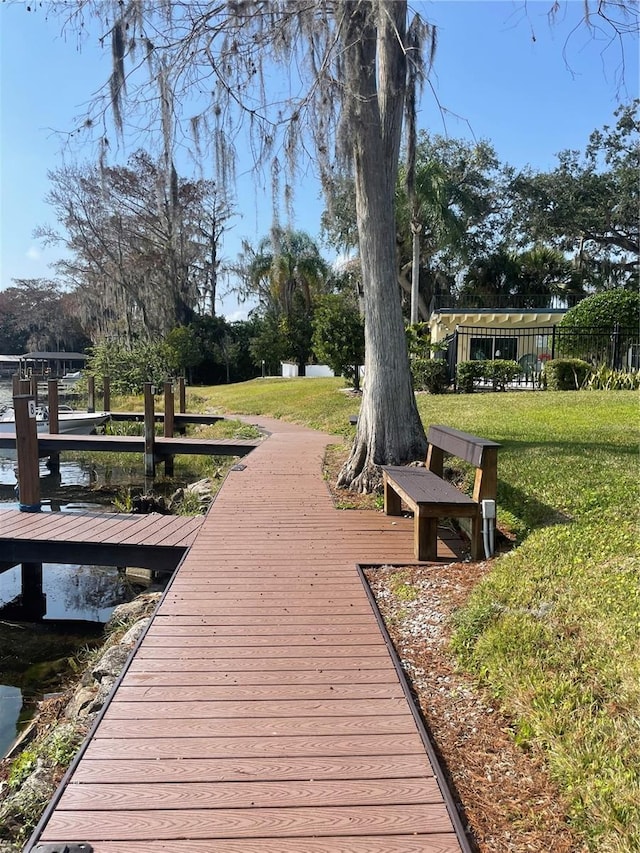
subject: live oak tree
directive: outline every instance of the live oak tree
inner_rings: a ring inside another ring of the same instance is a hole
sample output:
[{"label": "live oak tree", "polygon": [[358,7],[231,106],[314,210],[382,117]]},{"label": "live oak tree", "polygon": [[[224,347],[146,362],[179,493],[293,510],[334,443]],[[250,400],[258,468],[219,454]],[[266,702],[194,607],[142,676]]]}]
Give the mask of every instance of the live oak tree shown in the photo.
[{"label": "live oak tree", "polygon": [[514,177],[512,192],[514,228],[524,243],[533,239],[546,242],[573,255],[575,268],[587,286],[597,289],[606,289],[619,286],[635,288],[640,267],[640,226],[638,214],[640,203],[640,119],[639,115],[640,99],[618,107],[615,114],[616,124],[592,132],[583,155],[577,151],[567,150],[558,154],[558,167],[549,173],[536,173],[529,169]]},{"label": "live oak tree", "polygon": [[0,352],[22,354],[27,351],[55,351],[63,349],[70,351],[83,351],[90,342],[79,321],[77,300],[75,294],[63,291],[57,282],[47,279],[14,279],[11,286],[0,292]]},{"label": "live oak tree", "polygon": [[[176,121],[189,118],[195,143],[210,145],[221,178],[232,176],[234,164],[234,142],[243,126],[250,128],[256,162],[271,173],[276,198],[292,199],[290,183],[282,187],[282,175],[291,175],[296,159],[310,152],[327,186],[347,168],[353,171],[365,313],[366,377],[355,443],[338,483],[366,491],[379,481],[379,464],[404,462],[424,455],[425,437],[412,388],[403,321],[397,286],[394,199],[406,96],[412,96],[427,28],[418,14],[411,17],[406,0],[293,0],[206,2],[199,0],[124,0],[114,1],[75,0],[76,19],[92,11],[106,24],[113,54],[113,69],[105,98],[119,127],[132,109],[139,125],[143,111],[152,107],[168,153]],[[618,14],[622,4],[601,0],[596,8],[603,21],[610,7]],[[73,22],[69,4],[60,4],[61,13]],[[99,110],[87,119],[101,127]],[[581,10],[591,11],[590,1]]]}]

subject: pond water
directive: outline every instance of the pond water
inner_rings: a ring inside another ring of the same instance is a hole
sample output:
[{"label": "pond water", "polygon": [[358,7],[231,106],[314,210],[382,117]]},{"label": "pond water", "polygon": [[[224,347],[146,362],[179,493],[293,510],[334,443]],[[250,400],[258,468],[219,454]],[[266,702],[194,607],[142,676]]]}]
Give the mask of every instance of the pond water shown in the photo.
[{"label": "pond water", "polygon": [[[27,676],[28,665],[19,666],[9,647],[14,641],[17,631],[28,631],[30,640],[42,639],[41,647],[50,652],[50,663],[71,653],[85,643],[82,632],[90,622],[97,628],[107,620],[116,605],[131,598],[134,591],[128,579],[114,567],[43,564],[43,590],[46,595],[47,614],[42,626],[26,626],[10,629],[3,625],[0,613],[0,629],[8,632],[0,638],[0,756],[4,755],[15,739],[22,718],[47,689],[44,683],[38,684],[36,675]],[[48,469],[45,459],[40,461],[40,486],[43,512],[112,511],[114,497],[124,494],[129,487],[145,488],[142,461],[132,457],[130,466],[119,468],[103,461],[99,453],[89,462],[60,462],[58,475]],[[16,487],[16,461],[0,457],[0,508],[17,508]],[[20,592],[21,571],[19,566],[0,574],[0,607],[14,599]],[[76,620],[84,626],[76,632],[67,624],[63,636],[56,638],[56,620]],[[180,466],[179,481],[173,487],[201,478],[201,474],[192,476],[188,467]],[[11,401],[11,383],[0,381],[0,405]],[[87,636],[95,638],[97,629],[88,627]],[[33,661],[42,659],[34,653]]]}]

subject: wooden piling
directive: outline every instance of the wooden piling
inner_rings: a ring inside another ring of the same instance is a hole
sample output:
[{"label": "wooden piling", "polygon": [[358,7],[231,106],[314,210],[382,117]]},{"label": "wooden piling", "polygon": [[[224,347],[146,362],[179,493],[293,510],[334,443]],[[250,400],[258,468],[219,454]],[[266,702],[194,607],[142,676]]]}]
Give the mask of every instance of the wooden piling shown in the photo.
[{"label": "wooden piling", "polygon": [[[47,384],[48,392],[47,400],[48,402],[48,432],[51,434],[59,434],[59,409],[58,382],[54,379],[50,379]],[[48,468],[54,473],[59,473],[60,465],[60,453],[51,453],[49,457]]]},{"label": "wooden piling", "polygon": [[103,380],[103,411],[110,411],[111,406],[110,399],[110,377],[104,375]]},{"label": "wooden piling", "polygon": [[13,398],[15,421],[16,443],[18,470],[19,507],[21,511],[30,512],[38,512],[41,508],[40,496],[39,463],[36,416],[36,404],[34,395],[18,395]]},{"label": "wooden piling", "polygon": [[186,397],[185,382],[184,377],[179,377],[178,380],[179,409],[179,412],[182,414],[186,413]]},{"label": "wooden piling", "polygon": [[154,399],[155,387],[150,383],[144,383],[144,465],[145,477],[150,478],[155,478],[155,422]]},{"label": "wooden piling", "polygon": [[[174,408],[175,402],[173,384],[170,380],[164,383],[164,437],[171,438],[174,436]],[[165,459],[165,475],[172,478],[174,471],[174,455],[168,455]]]},{"label": "wooden piling", "polygon": [[88,398],[87,411],[91,413],[95,413],[95,377],[91,375],[87,376]]}]

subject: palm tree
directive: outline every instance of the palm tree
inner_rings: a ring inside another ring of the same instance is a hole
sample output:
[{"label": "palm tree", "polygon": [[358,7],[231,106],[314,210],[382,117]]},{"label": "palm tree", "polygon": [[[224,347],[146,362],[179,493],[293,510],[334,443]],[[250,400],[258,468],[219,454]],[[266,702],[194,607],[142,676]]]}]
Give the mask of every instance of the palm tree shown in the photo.
[{"label": "palm tree", "polygon": [[277,309],[280,314],[289,315],[294,305],[294,294],[298,293],[302,295],[306,309],[311,310],[314,296],[325,291],[329,268],[327,264],[321,256],[315,243],[305,231],[287,231],[281,228],[276,228],[259,242],[257,249],[246,268],[244,279],[247,295],[257,296],[260,306],[264,308]]},{"label": "palm tree", "polygon": [[320,295],[328,291],[329,267],[321,256],[315,243],[305,231],[291,231],[277,228],[260,241],[250,260],[243,267],[243,295],[257,297],[260,313],[278,324],[290,358],[295,358],[302,376],[306,362],[312,352],[311,337],[314,300]]}]

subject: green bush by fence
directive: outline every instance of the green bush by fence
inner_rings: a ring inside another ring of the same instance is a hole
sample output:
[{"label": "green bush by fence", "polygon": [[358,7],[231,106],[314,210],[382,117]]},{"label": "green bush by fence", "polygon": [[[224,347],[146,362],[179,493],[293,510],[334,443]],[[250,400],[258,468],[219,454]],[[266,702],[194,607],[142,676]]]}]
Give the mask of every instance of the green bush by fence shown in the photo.
[{"label": "green bush by fence", "polygon": [[447,363],[441,359],[421,358],[417,357],[411,359],[411,368],[414,385],[414,390],[425,390],[433,394],[444,394],[449,385]]},{"label": "green bush by fence", "polygon": [[548,390],[558,391],[577,390],[581,388],[592,371],[592,367],[586,362],[579,359],[571,359],[553,359],[545,363],[543,375],[543,383]]},{"label": "green bush by fence", "polygon": [[472,393],[475,383],[483,380],[491,383],[493,391],[502,391],[506,390],[508,383],[516,379],[522,372],[522,368],[517,362],[510,360],[498,359],[494,360],[477,360],[460,362],[457,367],[456,378],[458,390],[463,393]]}]

